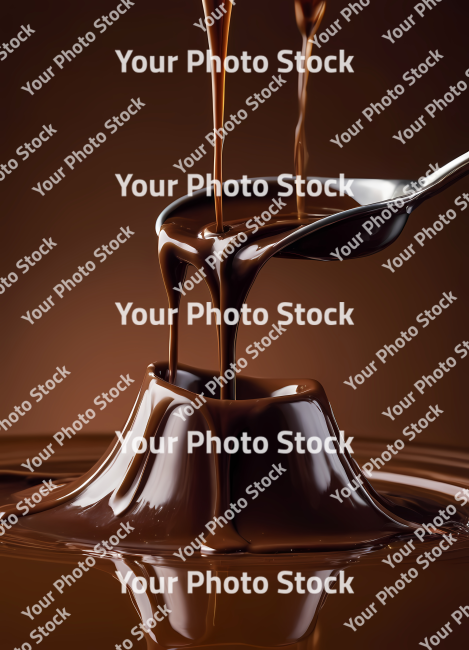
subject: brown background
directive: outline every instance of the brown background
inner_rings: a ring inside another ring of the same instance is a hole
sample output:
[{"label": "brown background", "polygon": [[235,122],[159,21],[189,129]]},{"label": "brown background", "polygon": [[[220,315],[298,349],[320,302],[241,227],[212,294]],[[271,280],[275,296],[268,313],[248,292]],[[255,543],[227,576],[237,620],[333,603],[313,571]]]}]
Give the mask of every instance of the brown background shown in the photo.
[{"label": "brown background", "polygon": [[[37,31],[0,65],[3,94],[1,163],[15,156],[16,147],[38,135],[43,124],[52,124],[58,133],[0,184],[2,214],[0,275],[16,270],[16,261],[36,250],[43,237],[51,237],[59,246],[0,297],[2,342],[2,392],[0,414],[2,420],[29,395],[29,391],[63,365],[73,374],[12,428],[10,433],[54,433],[92,406],[95,396],[115,385],[121,373],[130,375],[136,383],[94,420],[92,431],[111,432],[123,426],[148,362],[167,358],[168,334],[166,327],[122,325],[114,302],[158,310],[167,305],[156,255],[157,243],[154,227],[157,216],[172,198],[122,198],[115,173],[146,179],[179,179],[175,197],[186,193],[185,177],[171,165],[198,147],[211,127],[211,83],[206,71],[186,72],[187,49],[206,50],[206,35],[192,24],[202,16],[201,3],[175,0],[167,3],[141,0],[102,35],[92,23],[115,8],[118,3],[100,2],[3,2],[0,11],[2,40],[13,38],[24,23]],[[413,235],[454,205],[454,198],[469,190],[469,180],[464,180],[414,213],[401,238],[389,249],[371,258],[334,264],[280,260],[270,261],[249,297],[249,307],[267,307],[271,321],[277,322],[277,304],[284,301],[322,308],[336,307],[341,300],[354,309],[355,327],[293,326],[270,350],[249,365],[250,373],[259,376],[314,377],[324,384],[342,429],[358,438],[397,439],[403,427],[423,416],[430,404],[438,404],[446,413],[418,439],[425,444],[466,446],[466,360],[417,401],[412,410],[394,423],[379,414],[411,391],[413,382],[451,355],[455,345],[469,337],[467,312],[466,213],[458,213],[458,218],[394,275],[380,266],[413,242]],[[469,100],[468,90],[405,146],[391,137],[424,113],[424,107],[462,78],[469,65],[466,28],[469,11],[462,2],[445,0],[420,20],[411,2],[375,0],[348,24],[338,13],[347,3],[331,2],[323,26],[339,17],[343,30],[316,54],[354,54],[354,74],[317,74],[312,77],[307,125],[310,153],[309,175],[392,178],[417,178],[436,162],[442,165],[468,150],[467,123]],[[295,72],[285,76],[289,83],[231,134],[225,143],[225,178],[292,173],[294,131],[297,113]],[[265,87],[277,70],[277,51],[301,48],[292,2],[238,1],[233,13],[229,53],[269,56],[270,68],[266,74],[228,74],[227,113],[239,110],[249,95]],[[437,303],[443,291],[452,291],[459,300],[384,367],[379,361],[379,372],[356,392],[342,382],[375,359],[375,352],[414,324],[417,314]],[[342,150],[328,141],[360,118],[362,110],[400,82],[405,72],[425,60],[430,49],[438,49],[445,58],[396,102]],[[126,108],[133,96],[147,105],[123,127],[85,161],[44,197],[29,189],[54,174],[70,151],[79,149],[104,128],[104,122]],[[191,365],[215,368],[217,356],[215,330],[202,324],[182,327],[180,360]],[[52,287],[92,258],[98,264],[96,271],[33,326],[19,317],[53,294]],[[180,55],[174,74],[121,74],[115,49],[146,55]],[[93,257],[93,250],[114,238],[121,226],[129,226],[136,234],[103,265]],[[91,28],[97,39],[61,71],[51,61],[63,49],[68,49]],[[380,36],[414,13],[417,25],[394,45]],[[56,77],[33,96],[19,88],[36,77],[52,64]],[[265,335],[269,328],[241,326],[238,350]],[[211,156],[207,156],[191,170],[203,174],[211,171]],[[206,302],[209,292],[198,286],[189,299]]]},{"label": "brown background", "polygon": [[[146,179],[179,179],[176,196],[185,194],[184,176],[171,165],[198,147],[211,127],[211,79],[204,71],[186,74],[186,50],[206,48],[206,34],[192,25],[203,15],[200,1],[140,1],[102,35],[92,22],[116,8],[117,2],[100,0],[24,2],[3,1],[0,6],[1,42],[14,38],[23,23],[37,31],[0,65],[2,83],[0,164],[15,156],[16,147],[38,135],[44,123],[59,132],[0,184],[1,208],[0,277],[16,270],[16,261],[36,250],[43,237],[52,237],[58,247],[0,297],[2,347],[0,419],[29,396],[29,390],[51,377],[56,367],[65,365],[72,375],[12,428],[9,433],[52,434],[92,406],[94,397],[116,385],[120,374],[129,374],[137,382],[94,420],[88,431],[107,433],[123,427],[148,363],[167,358],[168,333],[165,327],[122,325],[114,302],[147,308],[167,307],[156,255],[155,218],[172,199],[121,197],[115,173]],[[355,327],[293,327],[267,352],[249,365],[249,372],[259,376],[314,377],[324,384],[341,428],[358,439],[396,440],[405,426],[421,417],[433,403],[446,412],[415,443],[466,448],[467,359],[459,365],[395,423],[379,414],[410,391],[414,381],[451,355],[455,345],[469,338],[467,309],[466,212],[459,217],[394,275],[380,266],[413,242],[413,235],[453,206],[454,198],[469,190],[467,179],[418,209],[398,242],[375,257],[336,265],[273,259],[261,274],[249,298],[249,307],[266,307],[275,322],[277,303],[287,301],[324,309],[343,301],[354,310]],[[435,163],[443,164],[468,150],[467,122],[469,90],[404,146],[391,137],[423,114],[425,106],[461,79],[469,65],[467,49],[468,4],[455,0],[444,0],[422,19],[415,16],[413,1],[375,0],[348,24],[338,13],[348,2],[330,1],[324,28],[338,18],[344,29],[317,53],[354,55],[354,74],[316,74],[312,79],[308,111],[309,175],[416,179]],[[288,84],[228,137],[225,147],[226,179],[293,172],[293,141],[297,112],[295,73],[289,74]],[[268,56],[272,65],[266,74],[228,75],[227,113],[239,110],[249,95],[260,91],[277,71],[277,51],[301,48],[291,0],[238,0],[233,14],[229,53]],[[47,642],[48,647],[108,648],[127,637],[138,618],[109,576],[99,573],[92,585],[85,577],[56,605],[70,607],[74,617]],[[9,647],[21,646],[35,625],[18,612],[35,603],[70,565],[2,559],[3,613],[2,641]],[[384,367],[356,392],[342,383],[374,360],[376,351],[415,323],[417,314],[437,303],[443,291],[452,291],[459,300]],[[413,647],[448,618],[429,621],[427,607],[400,607],[366,625],[382,647]],[[93,257],[93,250],[114,238],[121,226],[130,226],[136,235],[61,302],[33,326],[19,318],[52,294],[52,287]],[[400,82],[404,72],[424,61],[430,49],[438,49],[445,58],[342,150],[328,141],[361,117],[361,111]],[[147,105],[97,151],[44,197],[30,189],[62,167],[64,157],[103,130],[104,122],[126,108],[134,96]],[[215,330],[201,324],[181,329],[181,361],[196,366],[215,368],[217,359]],[[115,49],[146,55],[180,55],[174,74],[121,74]],[[342,621],[337,619],[338,599],[328,599],[317,633],[325,647],[336,647]],[[354,616],[367,606],[386,579],[373,568],[349,609]],[[63,49],[68,49],[91,28],[97,36],[95,42],[61,71],[51,61]],[[428,593],[444,594],[448,614],[461,604],[447,576],[428,574]],[[394,45],[380,37],[414,12],[416,26]],[[20,89],[52,64],[56,77],[33,96]],[[268,327],[240,327],[239,350],[266,334]],[[203,174],[212,171],[208,155],[192,171]],[[192,301],[208,301],[208,291],[198,287],[191,295]],[[24,453],[33,456],[45,446],[42,437]],[[343,633],[350,648],[362,646],[362,639]],[[455,634],[445,645],[455,649],[463,637]],[[81,449],[79,435],[67,453]],[[390,622],[394,634],[381,632]],[[50,619],[44,614],[36,624]]]}]

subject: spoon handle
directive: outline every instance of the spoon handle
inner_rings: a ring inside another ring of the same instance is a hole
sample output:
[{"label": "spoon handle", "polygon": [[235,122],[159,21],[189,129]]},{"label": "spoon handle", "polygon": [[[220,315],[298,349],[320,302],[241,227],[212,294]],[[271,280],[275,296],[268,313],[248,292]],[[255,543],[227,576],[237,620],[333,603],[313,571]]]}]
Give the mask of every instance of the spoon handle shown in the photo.
[{"label": "spoon handle", "polygon": [[469,152],[458,157],[433,173],[422,183],[422,188],[415,196],[415,200],[411,200],[412,209],[416,208],[424,201],[434,196],[456,182],[463,177],[469,174]]}]

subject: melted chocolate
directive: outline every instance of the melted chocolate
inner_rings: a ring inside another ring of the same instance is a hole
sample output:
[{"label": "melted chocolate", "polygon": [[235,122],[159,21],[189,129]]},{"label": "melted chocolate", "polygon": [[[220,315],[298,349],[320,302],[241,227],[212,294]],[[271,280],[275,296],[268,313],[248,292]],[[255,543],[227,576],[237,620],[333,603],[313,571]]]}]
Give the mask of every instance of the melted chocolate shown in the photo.
[{"label": "melted chocolate", "polygon": [[[147,648],[249,647],[306,649],[324,647],[314,629],[327,597],[325,592],[277,594],[277,574],[284,570],[323,580],[352,565],[359,584],[370,583],[369,569],[379,576],[378,590],[397,579],[381,563],[389,552],[400,551],[396,543],[412,534],[418,523],[428,523],[448,501],[448,484],[438,494],[414,479],[410,488],[382,478],[371,485],[347,450],[341,453],[338,428],[322,385],[310,379],[253,379],[232,373],[215,398],[200,397],[214,373],[178,365],[178,318],[176,314],[170,333],[169,362],[149,365],[137,400],[123,431],[125,446],[115,440],[96,464],[77,479],[65,462],[48,474],[28,476],[33,481],[52,476],[57,488],[2,537],[0,548],[4,555],[70,563],[73,553],[95,556],[94,544],[115,534],[122,522],[132,525],[132,535],[97,563],[97,568],[115,577],[115,570],[150,580],[178,576],[178,590],[172,595],[128,590],[142,622],[158,614],[158,626],[144,628]],[[354,201],[345,198],[307,214],[304,197],[297,197],[296,210],[291,206],[273,216],[254,234],[247,224],[258,209],[259,201],[231,200],[224,204],[229,217],[224,224],[222,194],[213,199],[194,200],[173,211],[160,230],[159,259],[171,309],[179,308],[181,293],[174,290],[184,280],[189,265],[202,270],[215,308],[240,310],[260,270],[272,256],[328,260],[340,233],[345,239],[369,213],[366,208],[353,213]],[[222,60],[221,73],[212,68],[214,128],[223,128],[225,84],[224,66],[232,4],[203,0],[206,18],[215,11],[219,18],[207,29],[211,52]],[[188,570],[210,571],[217,577],[264,576],[271,586],[266,594],[187,593]],[[222,441],[232,438],[264,436],[270,444],[266,453],[216,453],[215,442],[208,454],[205,445],[187,454],[189,431],[210,432]],[[335,454],[278,454],[277,434],[283,429],[322,441],[332,437]],[[303,39],[303,56],[311,56],[312,37],[319,27],[326,6],[324,0],[295,0],[296,17]],[[10,503],[0,508],[0,519],[17,513],[16,504],[33,494],[38,487],[25,488],[24,473],[4,470],[0,490]],[[308,154],[304,135],[308,71],[299,77],[300,116],[295,139],[295,168],[297,177],[305,178]],[[229,325],[222,321],[218,328],[220,377],[236,366],[236,338],[239,324]],[[338,614],[346,621],[363,610],[362,592],[351,603],[342,596],[333,599],[333,624],[342,647],[350,647],[351,632],[336,623]],[[394,241],[411,212],[404,210],[374,238],[365,241],[358,255],[367,255]],[[401,611],[411,611],[427,590],[423,580],[399,595]],[[270,474],[275,465],[279,477],[253,500],[246,489]],[[188,546],[203,532],[206,539],[185,563],[171,554]],[[373,647],[377,637],[372,622],[360,633],[359,647]],[[223,140],[216,138],[214,176],[221,185]],[[346,222],[317,224],[340,208],[353,208]],[[358,487],[343,504],[329,496],[354,482]],[[228,512],[235,515],[212,533],[207,532],[206,524]],[[74,460],[73,471],[77,473],[92,446],[91,441]],[[459,553],[467,558],[468,536],[456,533]],[[197,405],[184,421],[175,415],[177,409]],[[437,566],[443,575],[452,566],[449,553]],[[225,251],[227,255],[212,268],[205,259]],[[452,524],[467,524],[467,515],[458,513]],[[272,183],[264,211],[275,195]],[[168,606],[171,613],[161,621],[160,613]],[[169,438],[179,439],[169,454]],[[432,549],[424,542],[417,553]],[[110,629],[109,641],[120,641]],[[247,499],[247,507],[231,507]],[[146,452],[136,453],[144,441]],[[71,637],[66,647],[77,647]],[[99,590],[99,580],[90,572]]]},{"label": "melted chocolate", "polygon": [[[124,429],[125,446],[116,441],[89,472],[67,483],[42,500],[24,526],[38,527],[58,536],[71,536],[77,540],[93,540],[111,532],[122,515],[137,523],[139,532],[131,546],[147,550],[150,539],[152,550],[163,552],[189,544],[212,518],[222,516],[245,492],[247,486],[259,479],[274,465],[286,464],[287,476],[271,487],[265,498],[254,502],[213,534],[203,549],[208,552],[240,552],[261,553],[349,548],[374,544],[410,533],[421,518],[421,510],[378,495],[347,451],[336,455],[293,452],[286,456],[279,454],[274,441],[281,430],[300,432],[307,438],[332,439],[339,453],[339,430],[322,386],[311,380],[256,380],[242,377],[236,394],[236,340],[239,323],[227,324],[223,316],[231,309],[239,313],[260,270],[273,255],[315,257],[300,246],[306,235],[328,220],[322,218],[334,211],[326,208],[308,216],[299,203],[297,211],[282,213],[280,206],[267,212],[275,188],[271,183],[269,196],[265,197],[264,224],[255,231],[248,225],[258,204],[243,199],[232,202],[229,221],[223,219],[222,194],[212,199],[184,203],[165,220],[159,234],[159,261],[171,309],[179,309],[181,293],[174,289],[184,281],[189,264],[197,269],[207,283],[214,307],[222,312],[218,326],[220,391],[216,398],[198,402],[213,374],[178,366],[178,311],[170,330],[169,363],[150,366],[137,401]],[[204,0],[205,15],[215,18],[207,29],[211,52],[221,60],[221,72],[212,67],[214,119],[215,130],[223,126],[225,82],[224,69],[232,4],[221,5],[215,0]],[[189,431],[209,432],[223,440],[262,431],[271,444],[267,453],[207,453],[204,448],[188,455],[186,445]],[[324,0],[296,1],[295,6],[305,57],[311,53],[310,42],[325,12]],[[304,176],[307,155],[304,131],[307,72],[300,75],[300,120],[297,131],[295,160],[298,175]],[[361,484],[345,506],[330,499],[330,494],[359,479]],[[334,223],[331,228],[319,232],[316,256],[320,259],[334,239]],[[215,152],[215,178],[222,183],[222,140],[218,137]],[[175,453],[152,453],[151,446],[156,450],[173,435],[180,443]],[[199,408],[184,420],[174,417],[177,408],[197,403]],[[15,512],[16,504],[28,491],[14,495],[14,503],[4,508],[4,516]],[[148,445],[143,454],[132,444],[139,437]],[[373,242],[364,242],[361,254],[373,253]]]},{"label": "melted chocolate", "polygon": [[[98,564],[98,568],[115,576],[115,570],[147,579],[178,576],[179,588],[173,596],[129,591],[143,623],[169,603],[171,615],[145,634],[148,648],[194,647],[224,645],[272,648],[286,645],[299,650],[317,646],[312,634],[327,593],[278,595],[276,582],[279,572],[285,570],[324,580],[370,554],[370,549],[408,538],[420,523],[428,522],[445,503],[445,495],[422,496],[419,485],[404,496],[384,484],[379,491],[368,481],[346,449],[342,452],[338,427],[322,385],[310,379],[255,379],[237,375],[236,344],[238,324],[225,324],[223,316],[229,309],[240,311],[259,272],[272,256],[327,260],[339,234],[347,236],[368,213],[347,197],[307,214],[304,198],[297,196],[297,204],[275,212],[256,233],[247,225],[258,209],[259,201],[231,200],[224,204],[229,218],[224,220],[223,194],[184,203],[167,218],[159,233],[159,258],[170,307],[179,310],[181,293],[174,289],[184,280],[189,266],[193,266],[208,285],[214,306],[223,315],[217,329],[219,346],[219,376],[225,378],[218,395],[201,398],[214,374],[178,364],[178,312],[170,329],[169,362],[149,365],[137,400],[123,431],[125,444],[115,440],[97,463],[80,477],[56,471],[54,483],[59,487],[41,501],[3,540],[4,551],[46,555],[66,547],[92,556],[94,544],[112,536],[123,522],[131,525],[134,533]],[[224,127],[225,68],[232,3],[203,0],[206,18],[214,12],[220,17],[208,26],[210,49],[222,61],[221,73],[212,65],[214,128]],[[218,577],[262,576],[269,580],[270,590],[267,594],[187,594],[188,570],[211,571]],[[223,441],[263,435],[269,446],[265,453],[217,453],[215,441],[188,453],[187,442],[192,431],[211,434]],[[326,3],[321,0],[295,1],[296,17],[303,39],[303,56],[311,56],[312,38],[321,23]],[[306,439],[331,440],[336,454],[279,454],[278,432],[283,431],[302,432]],[[295,167],[297,177],[306,178],[307,156],[305,122],[308,70],[299,77],[300,116],[295,139]],[[357,255],[369,255],[396,238],[409,214],[405,210],[379,232],[379,242],[369,237]],[[24,489],[17,472],[2,475],[18,488],[1,509],[1,518],[17,513],[16,504],[35,493],[36,487]],[[188,547],[202,534],[206,537],[185,565],[171,554]],[[223,140],[216,138],[214,176],[221,185]],[[354,482],[357,487],[343,504],[329,496]],[[270,477],[270,483],[252,499],[252,486],[259,485],[263,477]],[[343,223],[330,217],[340,208],[351,208]],[[271,182],[263,215],[275,197],[275,185]],[[206,523],[222,519],[227,512],[231,516],[208,532]],[[183,419],[175,416],[184,406],[193,412]],[[453,523],[466,523],[467,516],[458,514]],[[168,440],[177,439],[171,452]]]},{"label": "melted chocolate", "polygon": [[[71,536],[76,540],[98,540],[115,528],[117,519],[124,516],[137,524],[138,533],[131,546],[146,550],[150,539],[153,551],[163,552],[189,544],[212,518],[223,516],[232,502],[243,498],[247,487],[275,466],[286,465],[287,476],[271,487],[265,498],[254,502],[213,534],[203,549],[208,552],[239,552],[262,553],[349,548],[374,544],[410,533],[415,525],[406,522],[420,519],[414,508],[398,505],[376,493],[348,453],[280,455],[275,443],[280,430],[294,431],[323,441],[330,436],[339,452],[339,431],[322,386],[311,380],[257,380],[242,378],[236,395],[236,340],[239,323],[228,325],[223,317],[229,309],[239,312],[260,270],[274,254],[303,255],[294,247],[329,210],[306,216],[304,211],[284,213],[277,208],[263,212],[265,223],[255,231],[247,225],[258,205],[247,200],[234,201],[229,220],[223,223],[222,196],[214,196],[215,220],[212,200],[187,203],[163,222],[159,238],[159,261],[171,309],[179,309],[181,293],[174,289],[184,280],[189,264],[201,272],[210,290],[213,306],[222,312],[218,330],[221,389],[216,399],[208,399],[185,421],[174,416],[179,407],[196,402],[213,375],[178,366],[178,314],[171,327],[169,364],[151,365],[136,403],[124,429],[125,447],[116,441],[90,471],[55,491],[40,503],[24,527],[40,528],[58,536]],[[221,439],[240,438],[243,433],[255,437],[260,430],[271,443],[267,454],[209,454],[202,448],[189,455],[186,446],[188,431],[210,432]],[[222,72],[213,71],[214,128],[222,127],[225,77],[223,63],[226,56],[231,3],[209,29],[211,52],[221,58]],[[325,2],[296,2],[297,16],[306,49],[308,40],[318,27],[325,8]],[[330,500],[330,494],[360,477],[362,484],[345,507]],[[304,115],[307,76],[300,80],[302,103],[302,135],[297,141],[298,158],[305,162]],[[175,453],[151,453],[151,442],[157,450],[172,434],[180,443]],[[222,141],[218,138],[215,153],[215,176],[222,182]],[[138,437],[145,441],[148,449],[142,454],[132,444]],[[215,1],[203,1],[207,17],[215,8]],[[15,511],[15,503],[4,508],[6,516]],[[17,502],[24,497],[23,493],[14,495]]]}]

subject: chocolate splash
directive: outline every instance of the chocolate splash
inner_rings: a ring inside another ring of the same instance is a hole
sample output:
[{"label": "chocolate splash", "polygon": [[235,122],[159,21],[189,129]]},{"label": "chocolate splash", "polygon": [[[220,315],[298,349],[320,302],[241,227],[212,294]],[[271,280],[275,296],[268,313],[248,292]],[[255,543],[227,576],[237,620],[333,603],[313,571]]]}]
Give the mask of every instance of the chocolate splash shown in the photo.
[{"label": "chocolate splash", "polygon": [[[410,508],[401,509],[401,515],[391,513],[394,504],[376,493],[346,449],[341,452],[339,431],[323,388],[316,381],[301,379],[277,380],[239,379],[239,399],[234,401],[209,398],[185,421],[175,416],[176,409],[195,403],[212,375],[189,367],[178,367],[175,386],[164,381],[167,369],[164,363],[149,366],[137,401],[123,433],[126,445],[117,440],[93,468],[81,477],[54,491],[39,504],[23,525],[59,538],[71,538],[78,542],[98,541],[112,534],[121,521],[131,522],[136,530],[130,545],[134,552],[172,552],[191,543],[200,533],[207,532],[206,523],[222,516],[243,497],[249,504],[225,524],[206,534],[205,553],[268,553],[350,549],[378,544],[412,532],[415,527],[401,518],[414,514]],[[269,441],[267,453],[215,453],[215,443],[208,454],[205,444],[188,454],[188,431],[210,432],[223,442],[228,438],[239,438],[244,433],[253,438],[261,434]],[[332,438],[334,453],[279,454],[278,433],[282,430],[296,432],[321,440],[324,449],[327,438]],[[269,474],[273,466],[279,467],[281,476],[255,500],[245,490]],[[346,506],[330,498],[330,493],[347,486],[353,479],[362,484],[351,496]],[[17,502],[34,492],[32,488],[14,496]],[[5,517],[16,511],[15,504],[2,508]],[[169,453],[169,437],[178,438],[173,451]]]}]

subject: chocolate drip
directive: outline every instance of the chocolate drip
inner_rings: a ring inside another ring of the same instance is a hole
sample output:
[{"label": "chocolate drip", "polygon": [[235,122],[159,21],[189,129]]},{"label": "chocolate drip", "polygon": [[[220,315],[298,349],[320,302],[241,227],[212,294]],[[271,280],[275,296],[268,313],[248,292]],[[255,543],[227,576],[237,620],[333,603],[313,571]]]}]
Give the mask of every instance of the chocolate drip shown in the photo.
[{"label": "chocolate drip", "polygon": [[[314,217],[305,217],[299,221],[295,215],[277,215],[255,233],[246,224],[249,219],[238,218],[226,224],[224,233],[218,235],[215,231],[215,224],[211,223],[211,205],[205,208],[195,208],[188,213],[169,218],[162,227],[159,240],[159,257],[161,270],[171,309],[179,308],[181,293],[174,289],[185,275],[188,264],[197,269],[203,268],[214,307],[221,310],[221,322],[218,329],[220,376],[235,374],[221,389],[221,399],[236,399],[236,340],[239,323],[231,325],[225,322],[223,316],[229,308],[240,311],[258,274],[267,261],[288,244],[301,237],[301,228],[318,219]],[[169,382],[175,382],[177,363],[178,318],[176,317],[170,327],[170,341]],[[215,256],[228,250],[234,250],[221,261]],[[213,269],[205,261],[211,255],[216,263]],[[250,211],[248,202],[244,207],[244,211]],[[253,214],[248,212],[250,219]]]}]

